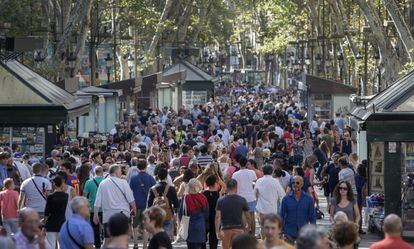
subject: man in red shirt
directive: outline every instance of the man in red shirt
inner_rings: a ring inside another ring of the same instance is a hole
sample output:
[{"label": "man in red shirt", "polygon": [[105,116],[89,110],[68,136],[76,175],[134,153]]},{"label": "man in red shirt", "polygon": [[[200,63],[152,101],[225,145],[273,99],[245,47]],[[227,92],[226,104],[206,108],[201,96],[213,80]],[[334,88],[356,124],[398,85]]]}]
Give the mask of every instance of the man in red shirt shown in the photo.
[{"label": "man in red shirt", "polygon": [[287,147],[288,152],[290,153],[292,148],[292,145],[294,141],[293,136],[290,132],[290,127],[288,126],[286,126],[284,130],[284,132],[282,138],[285,140]]},{"label": "man in red shirt", "polygon": [[401,249],[413,249],[414,247],[414,246],[411,245],[407,243],[402,240],[401,235],[403,228],[401,218],[394,214],[389,214],[384,220],[383,226],[383,230],[385,234],[385,238],[379,242],[375,243],[370,246],[370,249],[392,249],[396,248]]}]

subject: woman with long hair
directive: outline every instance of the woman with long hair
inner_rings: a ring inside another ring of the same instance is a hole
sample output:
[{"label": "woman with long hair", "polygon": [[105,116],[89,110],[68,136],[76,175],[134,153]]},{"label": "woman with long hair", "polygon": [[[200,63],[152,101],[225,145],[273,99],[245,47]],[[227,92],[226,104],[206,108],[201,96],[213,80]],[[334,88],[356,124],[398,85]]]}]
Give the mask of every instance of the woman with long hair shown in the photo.
[{"label": "woman with long hair", "polygon": [[179,214],[179,218],[181,219],[183,215],[189,216],[190,217],[188,229],[188,236],[186,239],[188,249],[201,249],[202,244],[206,242],[206,229],[209,212],[209,205],[207,199],[203,194],[199,193],[202,188],[201,184],[198,180],[193,178],[189,181],[188,186],[188,194],[184,195],[180,205]]},{"label": "woman with long hair", "polygon": [[330,210],[330,219],[333,224],[333,218],[336,212],[340,211],[344,212],[347,216],[349,221],[359,224],[361,218],[357,202],[354,198],[354,194],[350,183],[346,181],[340,181],[337,185],[334,191],[333,196],[331,200]]},{"label": "woman with long hair", "polygon": [[79,180],[80,184],[79,189],[80,187],[80,191],[82,194],[84,186],[87,180],[89,179],[91,167],[89,163],[85,163],[80,166],[80,170],[77,176]]},{"label": "woman with long hair", "polygon": [[207,166],[203,171],[197,178],[200,182],[204,188],[202,189],[205,189],[205,182],[207,178],[211,175],[215,175],[217,178],[218,185],[216,190],[222,192],[220,193],[225,193],[223,192],[225,189],[225,183],[223,182],[223,178],[221,172],[217,163],[211,163],[207,165]]},{"label": "woman with long hair", "polygon": [[317,160],[319,163],[319,167],[323,167],[329,160],[328,160],[330,153],[329,149],[325,141],[322,141],[318,147],[314,150],[313,155],[316,156]]}]

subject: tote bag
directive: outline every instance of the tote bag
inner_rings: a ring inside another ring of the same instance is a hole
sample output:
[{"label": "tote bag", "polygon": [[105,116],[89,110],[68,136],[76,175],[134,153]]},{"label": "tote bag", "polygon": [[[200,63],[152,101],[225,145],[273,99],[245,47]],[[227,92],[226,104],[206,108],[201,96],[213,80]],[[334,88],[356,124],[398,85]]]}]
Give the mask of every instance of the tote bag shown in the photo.
[{"label": "tote bag", "polygon": [[189,225],[190,221],[190,216],[188,215],[188,211],[186,206],[185,195],[183,198],[183,214],[181,218],[179,232],[180,237],[185,240],[187,240],[188,236]]}]

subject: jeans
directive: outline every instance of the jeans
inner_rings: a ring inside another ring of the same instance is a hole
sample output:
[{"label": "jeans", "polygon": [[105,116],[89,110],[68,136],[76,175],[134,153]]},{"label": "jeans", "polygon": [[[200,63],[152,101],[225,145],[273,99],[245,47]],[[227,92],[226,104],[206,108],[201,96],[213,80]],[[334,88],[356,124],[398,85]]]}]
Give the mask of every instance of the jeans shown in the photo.
[{"label": "jeans", "polygon": [[50,246],[51,244],[51,248],[54,249],[59,248],[59,245],[57,244],[58,238],[59,233],[57,232],[46,232],[46,239],[49,244]]},{"label": "jeans", "polygon": [[171,220],[166,220],[168,221],[164,221],[164,223],[163,227],[165,231],[168,235],[171,240],[173,237],[173,221]]},{"label": "jeans", "polygon": [[3,222],[3,226],[7,232],[8,235],[15,234],[17,233],[19,229],[18,220],[17,218],[12,218],[8,219],[3,219],[2,222]]},{"label": "jeans", "polygon": [[[101,238],[102,232],[101,234],[100,224],[98,224],[96,225],[93,221],[94,213],[91,213],[90,216],[90,223],[93,229],[94,233],[94,237],[95,241],[94,242],[95,248],[100,248],[101,246]],[[101,224],[102,222],[102,212],[99,212],[98,214],[100,221]]]}]

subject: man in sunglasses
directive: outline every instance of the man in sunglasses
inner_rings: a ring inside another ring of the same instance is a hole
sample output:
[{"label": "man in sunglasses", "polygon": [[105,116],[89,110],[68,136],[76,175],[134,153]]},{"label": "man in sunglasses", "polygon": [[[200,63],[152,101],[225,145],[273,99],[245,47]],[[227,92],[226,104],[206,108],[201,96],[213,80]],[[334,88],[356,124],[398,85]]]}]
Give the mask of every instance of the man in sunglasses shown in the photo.
[{"label": "man in sunglasses", "polygon": [[292,189],[282,200],[280,210],[280,215],[283,220],[283,233],[293,240],[297,238],[300,229],[307,224],[316,224],[316,216],[314,204],[313,200],[311,196],[302,191],[302,187],[304,183],[301,176],[295,176],[292,181]]}]

